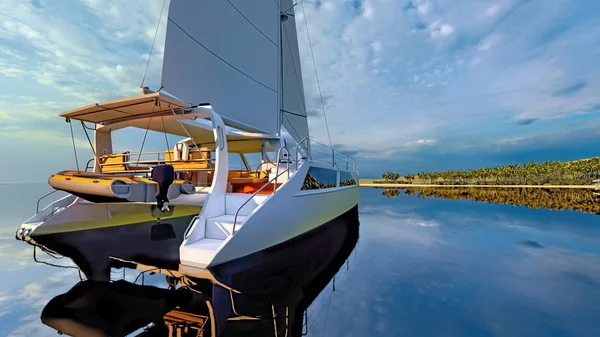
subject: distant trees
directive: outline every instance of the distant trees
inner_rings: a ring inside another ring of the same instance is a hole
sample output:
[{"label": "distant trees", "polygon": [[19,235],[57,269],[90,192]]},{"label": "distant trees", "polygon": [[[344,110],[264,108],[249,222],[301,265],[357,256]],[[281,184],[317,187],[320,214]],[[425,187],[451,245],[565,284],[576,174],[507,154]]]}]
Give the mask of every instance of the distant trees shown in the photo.
[{"label": "distant trees", "polygon": [[[452,185],[539,185],[547,184],[558,185],[586,185],[591,184],[592,180],[600,178],[600,157],[568,162],[553,161],[537,162],[533,161],[522,164],[516,164],[471,170],[454,170],[439,172],[420,172],[415,175],[407,173],[403,178],[410,183],[414,183],[417,179],[420,183],[427,184]],[[400,174],[393,172],[386,172],[381,175],[385,182],[396,182],[401,178]]]},{"label": "distant trees", "polygon": [[400,174],[399,173],[391,172],[386,172],[381,175],[385,182],[398,182],[396,181],[400,178]]}]

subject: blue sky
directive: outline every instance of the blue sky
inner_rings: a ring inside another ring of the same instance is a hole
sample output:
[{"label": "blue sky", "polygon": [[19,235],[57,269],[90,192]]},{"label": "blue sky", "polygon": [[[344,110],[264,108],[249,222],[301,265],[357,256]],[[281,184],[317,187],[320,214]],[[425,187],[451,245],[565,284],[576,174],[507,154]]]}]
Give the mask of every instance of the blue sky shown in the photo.
[{"label": "blue sky", "polygon": [[[303,0],[311,35],[333,143],[355,155],[361,165],[362,176],[372,176],[388,169],[404,173],[422,170],[462,169],[532,160],[558,159],[566,160],[597,155],[600,136],[600,26],[600,1],[491,0],[465,1],[436,0],[320,1]],[[159,0],[0,0],[0,152],[6,160],[0,166],[0,181],[44,181],[51,172],[74,167],[69,126],[55,114],[81,105],[137,94],[163,2]],[[309,123],[312,136],[323,143],[327,141],[323,119],[317,112],[320,104],[306,37],[302,7],[299,3],[297,16],[303,73],[309,107],[312,112]],[[163,19],[145,83],[158,90],[165,27]],[[80,158],[91,158],[86,139],[80,127],[74,124]],[[117,139],[117,146],[139,146],[142,134],[131,132]]]}]

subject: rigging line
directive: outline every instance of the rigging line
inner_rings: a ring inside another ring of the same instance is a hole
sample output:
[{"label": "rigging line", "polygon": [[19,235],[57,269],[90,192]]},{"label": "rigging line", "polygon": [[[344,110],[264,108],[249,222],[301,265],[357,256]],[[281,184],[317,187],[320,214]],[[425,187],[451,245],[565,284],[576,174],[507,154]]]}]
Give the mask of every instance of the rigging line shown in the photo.
[{"label": "rigging line", "polygon": [[[166,129],[164,121],[164,117],[162,115],[161,117],[163,128],[163,132],[164,134],[167,147],[167,151],[171,149],[170,148],[168,141],[167,132],[166,134]],[[170,158],[173,159],[175,158]]]},{"label": "rigging line", "polygon": [[75,143],[74,135],[72,125],[70,119],[69,121],[70,131],[72,139],[72,143],[74,152],[75,158],[76,163],[77,171],[80,172],[79,166],[77,153]]},{"label": "rigging line", "polygon": [[[85,124],[84,122],[84,127],[89,130],[91,131],[95,131],[96,129],[95,128],[91,128],[86,125]],[[95,125],[97,124],[95,123],[94,123]]]},{"label": "rigging line", "polygon": [[304,115],[290,111],[283,109],[281,109],[281,111],[292,115],[300,117],[307,118],[307,117],[308,116]]},{"label": "rigging line", "polygon": [[[137,168],[143,149],[145,143],[149,128],[151,122],[153,117],[151,116],[149,119],[147,127],[145,131],[145,133],[138,156],[135,167]],[[131,175],[132,181],[134,177],[134,172],[132,170]]]},{"label": "rigging line", "polygon": [[34,246],[33,255],[34,262],[48,265],[54,267],[62,268],[67,269],[79,269],[78,267],[74,266],[69,266],[53,264],[45,261],[39,260],[37,258],[36,254],[36,250],[37,246]]},{"label": "rigging line", "polygon": [[262,83],[233,65],[205,46],[191,35],[174,21],[170,18],[167,19],[174,24],[178,28],[191,39],[211,54],[232,68],[248,78],[253,81],[267,89],[276,93],[278,91]]},{"label": "rigging line", "polygon": [[93,146],[90,138],[86,129],[83,121],[80,121],[82,125],[83,129],[89,144],[91,148],[94,155],[95,160],[98,161],[98,155],[97,157],[96,152],[94,146]]},{"label": "rigging line", "polygon": [[330,300],[328,304],[326,312],[325,321],[323,329],[322,336],[325,336],[326,329],[328,320],[328,316],[331,302],[331,297]]},{"label": "rigging line", "polygon": [[175,120],[179,123],[183,130],[190,139],[196,148],[200,153],[201,156],[203,160],[207,163],[208,167],[212,169],[212,165],[211,165],[209,160],[205,157],[201,149],[197,144],[194,139],[190,134],[183,124],[179,119],[175,111],[171,106],[169,106],[173,115],[175,116]]},{"label": "rigging line", "polygon": [[260,33],[274,45],[277,46],[277,43],[270,38],[262,31],[255,25],[250,21],[250,19],[245,16],[230,0],[226,0],[245,20],[249,23]]},{"label": "rigging line", "polygon": [[302,138],[301,137],[295,128],[293,124],[288,118],[287,115],[283,115],[288,122],[292,128],[294,132],[298,138]]},{"label": "rigging line", "polygon": [[330,303],[333,292],[331,292],[327,301],[328,302],[323,303],[319,310],[316,314],[311,315],[311,317],[307,319],[309,319],[313,318],[314,320],[313,319],[309,325],[308,324],[307,331],[317,322],[317,321],[315,317],[318,317],[321,313],[324,308],[327,307],[328,303]]},{"label": "rigging line", "polygon": [[149,66],[153,50],[157,35],[160,25],[160,23],[164,9],[167,0],[164,0],[162,5],[160,14],[158,20],[157,25],[154,36],[149,54],[148,60],[146,66],[140,87],[143,87],[147,73]]},{"label": "rigging line", "polygon": [[323,97],[320,86],[320,83],[318,75],[317,70],[315,59],[308,27],[304,5],[304,0],[299,0],[303,11],[303,16],[309,44],[310,49],[317,83],[319,93],[323,112],[326,128],[329,140],[330,147],[333,148],[327,119],[326,115],[324,102]]},{"label": "rigging line", "polygon": [[306,105],[304,99],[303,87],[300,82],[301,78],[298,74],[295,64],[294,54],[291,48],[291,44],[289,40],[289,35],[288,37],[286,26],[285,28],[285,24],[283,27],[287,42],[288,48],[289,49],[292,60],[293,69],[294,71],[299,91],[301,96],[301,101],[304,109],[306,112]]}]

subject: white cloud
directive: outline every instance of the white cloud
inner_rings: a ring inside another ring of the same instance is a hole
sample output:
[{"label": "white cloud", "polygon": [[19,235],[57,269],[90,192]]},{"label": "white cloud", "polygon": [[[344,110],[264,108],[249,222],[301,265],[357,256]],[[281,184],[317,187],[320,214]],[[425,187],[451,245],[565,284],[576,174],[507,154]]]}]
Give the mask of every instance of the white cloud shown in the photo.
[{"label": "white cloud", "polygon": [[371,43],[371,47],[372,51],[376,54],[379,54],[382,50],[382,45],[381,41],[377,40],[376,40]]},{"label": "white cloud", "polygon": [[500,9],[500,5],[498,4],[494,4],[490,6],[485,10],[485,15],[489,17],[494,16],[498,13]]},{"label": "white cloud", "polygon": [[497,142],[498,145],[517,145],[526,139],[523,137],[513,137],[511,138],[505,138]]},{"label": "white cloud", "polygon": [[416,140],[405,143],[403,146],[408,147],[412,147],[429,146],[433,145],[437,143],[437,140],[435,139],[418,139],[420,140]]},{"label": "white cloud", "polygon": [[363,3],[363,17],[364,17],[369,20],[373,20],[374,10],[372,3],[368,0],[365,0]]},{"label": "white cloud", "polygon": [[417,10],[420,14],[425,15],[429,13],[432,7],[430,2],[424,2],[418,5],[417,6]]},{"label": "white cloud", "polygon": [[449,24],[441,24],[437,22],[433,24],[432,25],[431,37],[434,38],[446,37],[452,34],[455,30],[453,26]]}]

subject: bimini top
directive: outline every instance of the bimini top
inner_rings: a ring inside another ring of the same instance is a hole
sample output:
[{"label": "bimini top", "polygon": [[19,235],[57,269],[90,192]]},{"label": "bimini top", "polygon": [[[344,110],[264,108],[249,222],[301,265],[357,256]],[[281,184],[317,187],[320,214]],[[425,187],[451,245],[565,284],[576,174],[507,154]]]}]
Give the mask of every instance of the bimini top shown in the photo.
[{"label": "bimini top", "polygon": [[178,110],[179,114],[184,110],[190,108],[190,105],[170,96],[156,92],[154,93],[146,94],[115,100],[92,104],[59,114],[62,117],[94,123],[110,124],[134,119],[147,118],[152,116],[171,115],[173,110]]}]

